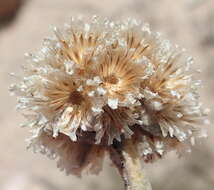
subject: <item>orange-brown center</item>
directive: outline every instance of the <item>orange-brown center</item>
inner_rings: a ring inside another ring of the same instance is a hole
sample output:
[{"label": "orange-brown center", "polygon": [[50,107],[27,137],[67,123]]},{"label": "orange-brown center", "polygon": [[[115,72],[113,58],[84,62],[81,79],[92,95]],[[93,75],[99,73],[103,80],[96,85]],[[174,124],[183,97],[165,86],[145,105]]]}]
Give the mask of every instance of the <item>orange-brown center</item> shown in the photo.
[{"label": "orange-brown center", "polygon": [[105,77],[105,81],[108,83],[113,84],[117,84],[119,81],[117,77],[116,79],[116,77],[113,73],[112,75]]},{"label": "orange-brown center", "polygon": [[81,104],[84,100],[84,99],[81,93],[75,90],[76,91],[71,92],[70,96],[69,97],[69,102],[70,102],[74,105],[81,105]]}]

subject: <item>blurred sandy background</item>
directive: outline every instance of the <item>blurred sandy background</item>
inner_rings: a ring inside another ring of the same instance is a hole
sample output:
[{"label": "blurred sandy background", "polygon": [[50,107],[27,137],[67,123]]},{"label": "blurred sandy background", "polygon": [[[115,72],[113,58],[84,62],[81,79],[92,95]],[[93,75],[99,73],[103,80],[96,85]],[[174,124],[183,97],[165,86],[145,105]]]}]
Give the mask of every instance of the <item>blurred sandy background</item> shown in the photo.
[{"label": "blurred sandy background", "polygon": [[[0,147],[1,151],[0,156],[0,190],[7,190],[94,190],[98,189],[107,190],[118,190],[123,189],[120,179],[117,175],[117,171],[110,167],[107,160],[103,172],[98,176],[85,176],[81,180],[71,176],[67,176],[56,168],[55,162],[39,154],[34,154],[27,150],[26,152],[24,138],[28,136],[28,132],[24,129],[19,128],[19,123],[24,120],[14,109],[16,101],[14,97],[9,97],[8,86],[12,81],[8,73],[18,71],[20,66],[24,61],[24,53],[40,47],[43,37],[51,33],[49,28],[50,24],[55,24],[59,26],[67,20],[71,15],[90,15],[94,14],[116,18],[134,17],[142,19],[149,22],[154,30],[164,33],[166,37],[184,47],[195,57],[196,65],[203,71],[200,75],[204,82],[204,87],[201,91],[202,97],[202,101],[213,110],[214,110],[214,42],[214,0],[208,0],[116,0],[25,0],[16,15],[14,15],[10,23],[8,19],[9,11],[6,19],[0,14],[0,91],[1,95],[0,102],[1,107],[0,112]],[[146,166],[154,190],[214,190],[214,130],[212,126],[214,122],[214,112],[210,112],[210,116],[211,124],[209,128],[209,138],[201,145],[194,149],[192,155],[181,159],[177,159],[174,154],[169,154],[166,158],[152,165]],[[0,11],[5,9],[2,2],[9,2],[14,0],[0,0]]]}]

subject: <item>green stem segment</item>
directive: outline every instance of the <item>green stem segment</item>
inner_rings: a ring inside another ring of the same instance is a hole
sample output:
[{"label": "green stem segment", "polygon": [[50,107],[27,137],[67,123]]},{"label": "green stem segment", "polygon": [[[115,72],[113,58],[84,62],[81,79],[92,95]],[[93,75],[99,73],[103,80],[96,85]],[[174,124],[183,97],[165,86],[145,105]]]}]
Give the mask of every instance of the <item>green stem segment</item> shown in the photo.
[{"label": "green stem segment", "polygon": [[135,146],[133,144],[132,140],[126,140],[125,144],[124,145],[120,147],[117,146],[111,149],[111,159],[118,169],[124,182],[125,188],[125,190],[152,190],[151,185],[145,174],[145,172],[143,168],[142,167],[142,161],[139,156]]}]

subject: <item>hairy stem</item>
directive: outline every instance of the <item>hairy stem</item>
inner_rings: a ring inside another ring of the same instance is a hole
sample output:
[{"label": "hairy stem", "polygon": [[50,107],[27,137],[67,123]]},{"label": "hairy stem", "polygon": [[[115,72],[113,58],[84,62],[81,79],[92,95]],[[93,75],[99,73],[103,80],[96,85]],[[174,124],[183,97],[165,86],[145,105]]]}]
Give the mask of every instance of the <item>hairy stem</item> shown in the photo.
[{"label": "hairy stem", "polygon": [[112,147],[110,152],[111,158],[113,162],[118,169],[121,176],[124,182],[125,188],[125,190],[152,190],[150,183],[145,174],[145,172],[143,168],[142,167],[142,162],[138,154],[135,146],[133,145],[132,140],[126,140],[125,144],[123,146],[119,145],[115,145],[113,148]]}]

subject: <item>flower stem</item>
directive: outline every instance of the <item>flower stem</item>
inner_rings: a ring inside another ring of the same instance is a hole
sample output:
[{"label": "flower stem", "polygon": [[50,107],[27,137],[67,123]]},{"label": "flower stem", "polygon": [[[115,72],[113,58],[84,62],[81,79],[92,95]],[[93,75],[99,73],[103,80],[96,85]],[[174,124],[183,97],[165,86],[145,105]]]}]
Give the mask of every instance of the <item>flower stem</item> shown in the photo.
[{"label": "flower stem", "polygon": [[125,188],[125,190],[152,190],[151,185],[145,174],[145,172],[143,168],[142,167],[142,162],[137,152],[136,148],[133,144],[132,140],[126,140],[125,144],[123,146],[119,146],[117,145],[112,148],[110,152],[110,155],[113,162],[118,169],[121,176],[124,182]]}]

